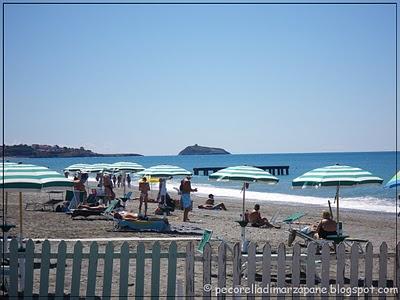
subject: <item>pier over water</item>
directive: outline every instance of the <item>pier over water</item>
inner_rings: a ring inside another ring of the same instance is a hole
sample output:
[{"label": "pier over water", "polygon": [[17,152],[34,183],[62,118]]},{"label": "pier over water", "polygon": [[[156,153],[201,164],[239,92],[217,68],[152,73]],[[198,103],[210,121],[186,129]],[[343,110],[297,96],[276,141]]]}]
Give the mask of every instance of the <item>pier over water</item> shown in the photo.
[{"label": "pier over water", "polygon": [[[269,172],[271,174],[275,176],[276,175],[289,175],[289,166],[253,166],[262,169]],[[193,171],[194,175],[200,175],[201,171],[203,176],[207,176],[211,173],[214,173],[222,169],[227,168],[225,167],[202,167],[200,168],[193,168]]]}]

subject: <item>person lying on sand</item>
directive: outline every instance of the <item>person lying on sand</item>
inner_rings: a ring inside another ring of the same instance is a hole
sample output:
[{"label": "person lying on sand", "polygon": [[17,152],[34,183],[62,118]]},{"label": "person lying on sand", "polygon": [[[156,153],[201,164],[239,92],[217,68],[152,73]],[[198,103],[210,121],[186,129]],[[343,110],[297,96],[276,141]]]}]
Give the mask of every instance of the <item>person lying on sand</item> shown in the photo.
[{"label": "person lying on sand", "polygon": [[103,204],[98,205],[94,206],[91,206],[86,204],[82,204],[78,206],[77,209],[85,209],[95,211],[101,211],[105,210],[106,206]]},{"label": "person lying on sand", "polygon": [[130,212],[126,212],[123,211],[119,212],[115,212],[113,215],[115,219],[126,220],[139,220],[139,217],[137,213]]},{"label": "person lying on sand", "polygon": [[249,223],[254,227],[276,228],[280,228],[280,226],[276,226],[270,223],[267,218],[262,218],[260,212],[259,213],[260,206],[259,204],[255,204],[254,209],[248,216]]},{"label": "person lying on sand", "polygon": [[224,204],[225,203],[219,203],[218,205],[214,205],[214,196],[213,194],[209,194],[208,199],[205,204],[206,205],[199,205],[198,208],[200,209],[217,210],[227,210]]}]

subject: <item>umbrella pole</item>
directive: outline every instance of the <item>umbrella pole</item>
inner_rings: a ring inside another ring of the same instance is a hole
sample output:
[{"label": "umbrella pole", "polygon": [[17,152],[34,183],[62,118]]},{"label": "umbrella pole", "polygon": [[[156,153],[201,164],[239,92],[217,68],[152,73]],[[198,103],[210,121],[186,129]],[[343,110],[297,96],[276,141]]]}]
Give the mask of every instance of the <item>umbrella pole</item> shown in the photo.
[{"label": "umbrella pole", "polygon": [[19,192],[19,204],[20,212],[19,217],[20,233],[20,237],[21,247],[22,245],[22,241],[23,227],[22,223],[23,211],[22,196],[22,192]]},{"label": "umbrella pole", "polygon": [[[245,196],[246,184],[244,181],[243,186],[243,195],[242,212],[242,221],[245,221]],[[241,226],[241,234],[242,246],[244,245],[245,241],[245,227],[243,226]]]},{"label": "umbrella pole", "polygon": [[336,197],[337,211],[337,221],[336,219],[337,225],[337,233],[339,236],[339,184],[337,187]]},{"label": "umbrella pole", "polygon": [[6,225],[6,221],[8,209],[8,192],[6,192],[5,195],[5,208],[3,208],[5,211],[5,215],[4,222]]}]

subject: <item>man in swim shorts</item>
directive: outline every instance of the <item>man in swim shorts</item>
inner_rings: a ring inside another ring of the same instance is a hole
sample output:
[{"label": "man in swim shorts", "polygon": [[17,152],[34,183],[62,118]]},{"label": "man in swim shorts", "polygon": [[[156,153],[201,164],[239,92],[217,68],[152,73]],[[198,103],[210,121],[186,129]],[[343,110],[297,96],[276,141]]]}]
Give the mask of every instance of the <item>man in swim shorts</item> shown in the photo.
[{"label": "man in swim shorts", "polygon": [[141,214],[141,212],[143,200],[145,204],[144,205],[145,209],[144,212],[144,216],[147,216],[147,208],[148,196],[148,192],[150,189],[149,183],[147,181],[146,177],[143,177],[141,181],[139,183],[139,187],[140,195],[139,199],[140,203],[139,206],[139,214]]},{"label": "man in swim shorts", "polygon": [[184,211],[183,218],[183,222],[187,222],[191,220],[188,219],[188,214],[192,205],[192,203],[190,195],[191,192],[197,192],[197,188],[193,189],[192,190],[191,183],[191,178],[192,177],[188,176],[181,181],[180,189],[181,193],[182,207]]}]

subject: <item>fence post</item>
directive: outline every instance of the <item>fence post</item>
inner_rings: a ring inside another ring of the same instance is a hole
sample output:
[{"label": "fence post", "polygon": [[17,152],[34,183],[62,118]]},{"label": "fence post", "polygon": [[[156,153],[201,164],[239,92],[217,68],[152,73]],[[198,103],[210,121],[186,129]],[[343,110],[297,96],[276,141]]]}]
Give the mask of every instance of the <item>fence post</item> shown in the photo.
[{"label": "fence post", "polygon": [[40,263],[41,261],[40,276],[40,282],[39,299],[42,298],[48,298],[49,278],[50,254],[50,244],[48,240],[45,240],[42,245],[41,256]]},{"label": "fence post", "polygon": [[57,263],[56,280],[55,297],[56,299],[60,299],[65,296],[64,295],[65,274],[65,270],[66,256],[67,246],[65,241],[61,241],[58,246],[57,252]]},{"label": "fence post", "polygon": [[211,297],[211,289],[207,288],[204,288],[207,284],[211,287],[211,262],[212,264],[211,258],[212,254],[211,247],[209,243],[206,243],[205,248],[204,246],[203,257],[203,299],[207,299]]},{"label": "fence post", "polygon": [[[292,266],[292,287],[295,288],[300,286],[300,279],[301,259],[301,250],[300,245],[301,244],[297,243],[293,246]],[[299,299],[300,297],[299,293],[292,293],[293,300],[294,299]]]},{"label": "fence post", "polygon": [[98,245],[96,242],[92,242],[90,246],[89,258],[88,267],[87,283],[86,298],[91,299],[95,299],[96,283],[96,279],[98,260]]},{"label": "fence post", "polygon": [[[339,291],[340,288],[344,286],[345,266],[345,246],[342,242],[336,247],[337,265],[336,283],[336,287]],[[336,291],[336,299],[343,299],[343,294],[338,291]]]},{"label": "fence post", "polygon": [[126,241],[122,244],[120,252],[120,263],[119,294],[119,298],[127,298],[128,296],[128,291],[129,269],[129,265],[130,261],[129,256],[130,252],[129,245]]},{"label": "fence post", "polygon": [[[373,273],[373,247],[371,242],[366,243],[365,260],[365,272],[364,287],[368,287],[369,289],[372,285]],[[371,291],[368,290],[368,293],[365,294],[365,298],[369,298],[370,300],[371,295]]]},{"label": "fence post", "polygon": [[154,300],[159,298],[159,294],[160,276],[160,244],[158,241],[153,244],[152,251],[152,264],[151,285],[151,299],[155,299]]},{"label": "fence post", "polygon": [[113,259],[114,247],[112,242],[108,242],[106,246],[105,252],[104,265],[104,269],[102,297],[104,299],[110,299],[111,295],[112,274],[113,272]]},{"label": "fence post", "polygon": [[321,254],[321,261],[322,259],[321,265],[322,263],[321,270],[321,286],[327,292],[323,293],[322,292],[321,298],[326,299],[330,298],[329,297],[330,285],[329,287],[330,281],[330,245],[325,243],[322,247]]},{"label": "fence post", "polygon": [[144,276],[145,276],[144,272],[145,256],[145,248],[143,242],[139,242],[137,246],[136,268],[136,272],[135,285],[136,283],[135,292],[135,298],[139,299],[144,297]]},{"label": "fence post", "polygon": [[[278,252],[277,273],[277,284],[278,288],[284,288],[285,286],[286,274],[285,269],[286,271],[286,255],[285,244],[281,243],[280,243],[278,247]],[[280,291],[280,289],[278,289],[278,293],[277,295],[279,299],[285,299],[285,294]]]},{"label": "fence post", "polygon": [[247,285],[250,290],[250,293],[248,293],[247,298],[250,299],[254,299],[255,295],[253,293],[252,287],[255,286],[256,265],[256,252],[257,244],[255,243],[250,243],[249,248],[248,246],[247,263],[247,267],[248,271],[247,274]]},{"label": "fence post", "polygon": [[[379,274],[378,287],[382,287],[383,288],[387,286],[387,246],[386,242],[382,242],[381,247],[380,245],[379,265]],[[382,293],[382,294],[379,295],[379,299],[386,299],[386,295]]]},{"label": "fence post", "polygon": [[270,297],[269,289],[271,288],[271,247],[269,243],[266,243],[263,248],[262,272],[262,286],[263,290],[268,291],[268,293],[264,293],[262,294],[262,298],[263,300],[271,298]]},{"label": "fence post", "polygon": [[[241,280],[241,248],[240,243],[235,243],[235,244],[233,248],[233,288],[238,287],[240,286]],[[235,292],[233,296],[235,299],[239,299],[240,297],[241,296],[237,294]]]},{"label": "fence post", "polygon": [[19,281],[18,274],[18,242],[16,239],[12,239],[12,240],[9,247],[10,251],[10,286],[9,293],[10,299],[17,299],[18,293],[18,285]]},{"label": "fence post", "polygon": [[192,242],[187,243],[186,252],[186,275],[185,290],[186,298],[191,299],[195,298],[194,297],[194,266],[195,262],[194,257],[194,246]]},{"label": "fence post", "polygon": [[[315,242],[310,242],[307,248],[306,274],[306,279],[307,287],[310,288],[314,287],[315,285],[316,270],[315,263],[315,257],[317,246]],[[314,299],[315,294],[314,296],[310,293],[307,294],[307,299]]]},{"label": "fence post", "polygon": [[34,244],[33,242],[30,238],[26,244],[26,248],[24,252],[25,256],[25,264],[23,263],[23,259],[20,260],[24,266],[25,270],[25,274],[24,293],[24,298],[31,298],[33,294],[33,282],[34,260]]},{"label": "fence post", "polygon": [[82,252],[82,247],[83,249],[82,243],[79,241],[75,243],[74,248],[74,253],[72,269],[71,290],[71,299],[79,299],[80,289],[81,272]]},{"label": "fence post", "polygon": [[[225,242],[221,242],[218,248],[218,288],[222,289],[226,287],[226,261],[227,263],[226,254],[226,247],[227,249]],[[226,298],[226,294],[221,294],[216,295],[218,299],[224,299]]]},{"label": "fence post", "polygon": [[[177,245],[175,241],[172,241],[170,245],[169,246],[168,269],[168,275],[167,294],[167,298],[169,299],[173,299],[176,295],[176,290],[177,280],[176,276],[177,260]],[[183,292],[182,294],[179,296],[183,296]]]},{"label": "fence post", "polygon": [[[350,269],[350,286],[353,287],[358,287],[358,282],[359,254],[359,248],[360,250],[358,243],[353,243],[351,247],[351,251],[350,262],[351,262]],[[351,299],[356,299],[358,298],[357,293],[352,291],[351,295]]]}]

